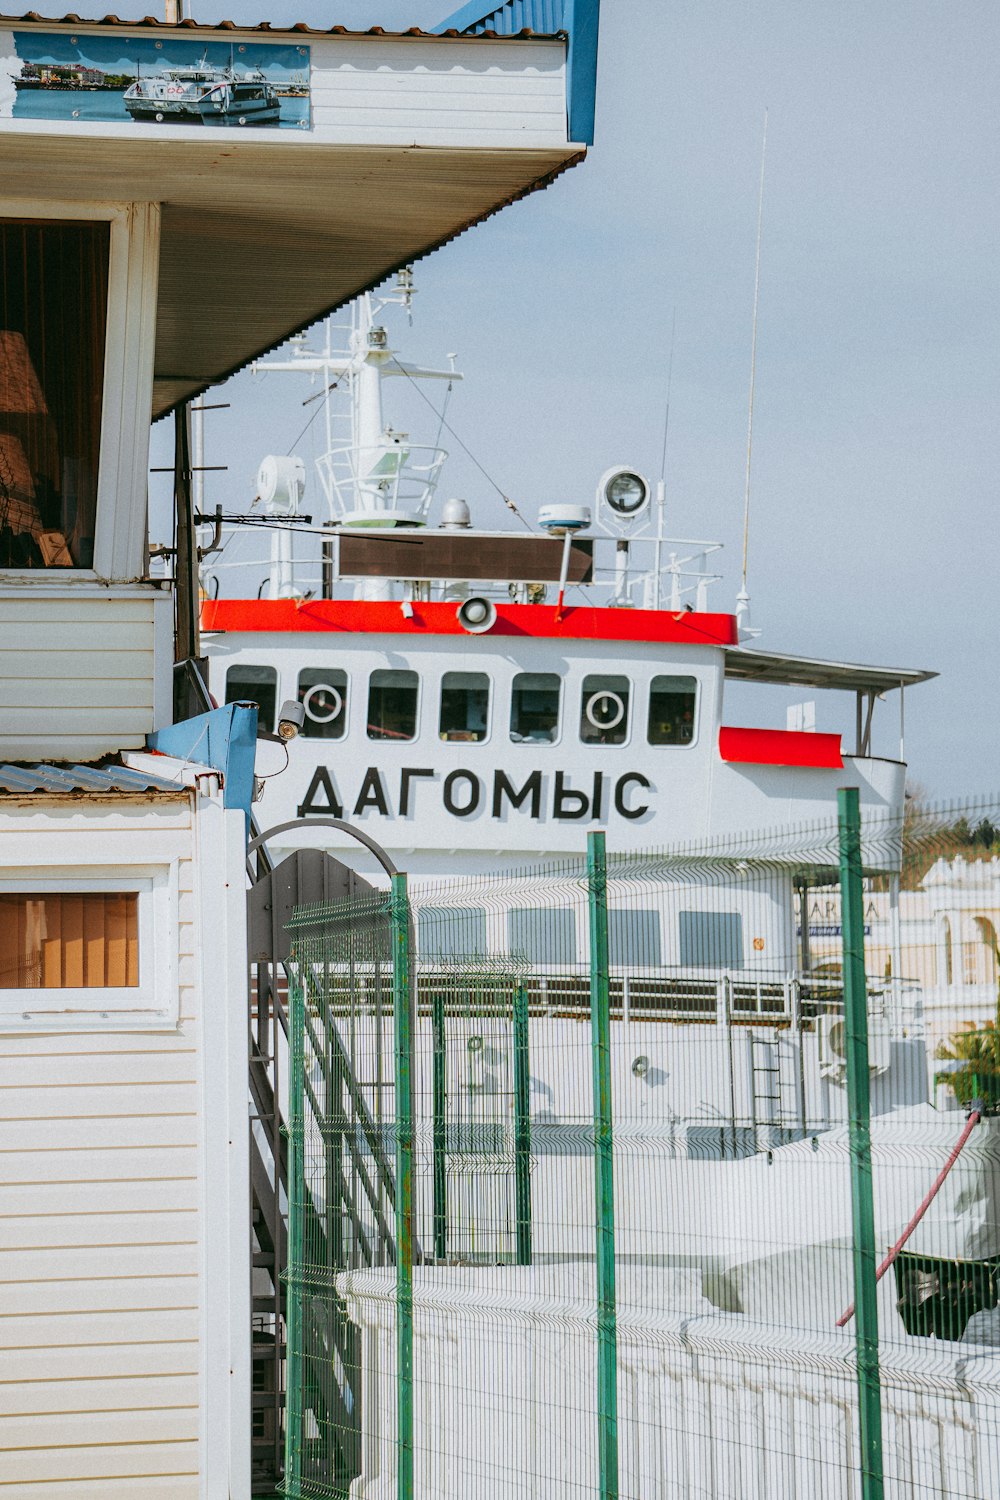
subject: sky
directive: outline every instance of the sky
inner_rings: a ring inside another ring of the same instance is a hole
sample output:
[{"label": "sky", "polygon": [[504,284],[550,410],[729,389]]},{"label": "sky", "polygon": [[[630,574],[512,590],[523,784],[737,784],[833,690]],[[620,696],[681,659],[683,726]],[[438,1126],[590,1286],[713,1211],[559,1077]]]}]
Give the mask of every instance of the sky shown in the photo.
[{"label": "sky", "polygon": [[[452,350],[466,378],[453,395],[448,418],[486,471],[529,517],[554,499],[590,504],[599,475],[619,461],[658,477],[673,342],[666,480],[670,534],[724,541],[724,577],[709,605],[731,609],[739,587],[758,194],[765,109],[768,118],[752,471],[749,588],[759,647],[833,659],[934,669],[941,677],[906,694],[906,747],[912,780],[939,798],[998,788],[997,532],[1000,164],[997,99],[1000,7],[977,0],[836,0],[603,0],[596,141],[585,163],[418,264],[415,327],[398,331],[403,356],[435,364]],[[245,507],[253,496],[257,455],[287,452],[314,410],[295,378],[241,374],[210,397],[233,405],[209,418],[207,463],[229,463],[228,473],[207,475],[206,503]],[[272,0],[265,16],[273,22],[430,27],[448,13],[447,0],[338,0],[334,7]],[[442,493],[465,495],[480,525],[503,524],[499,502],[477,468],[454,446]],[[804,694],[738,686],[727,719],[785,727],[785,705]],[[853,709],[841,695],[818,694],[818,727],[853,733]],[[896,695],[876,712],[876,753],[895,754],[899,743]],[[426,415],[401,400],[401,424],[428,442]],[[156,428],[152,464],[169,462],[169,433]],[[295,449],[311,463],[319,421]],[[240,5],[224,14],[249,23],[266,13]],[[217,20],[223,13],[193,0],[197,20]]]}]

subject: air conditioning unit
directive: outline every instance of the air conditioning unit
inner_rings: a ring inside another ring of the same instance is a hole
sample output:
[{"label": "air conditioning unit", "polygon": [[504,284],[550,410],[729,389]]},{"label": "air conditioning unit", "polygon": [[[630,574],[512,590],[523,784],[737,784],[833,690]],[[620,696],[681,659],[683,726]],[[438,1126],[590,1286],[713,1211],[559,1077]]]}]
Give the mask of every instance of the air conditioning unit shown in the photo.
[{"label": "air conditioning unit", "polygon": [[[846,1079],[847,1063],[847,1038],[845,1017],[840,1014],[828,1014],[818,1017],[818,1051],[820,1074],[842,1083]],[[884,1022],[879,1020],[869,1024],[868,1050],[869,1054],[869,1071],[874,1074],[883,1074],[889,1069],[891,1057],[891,1038]]]}]

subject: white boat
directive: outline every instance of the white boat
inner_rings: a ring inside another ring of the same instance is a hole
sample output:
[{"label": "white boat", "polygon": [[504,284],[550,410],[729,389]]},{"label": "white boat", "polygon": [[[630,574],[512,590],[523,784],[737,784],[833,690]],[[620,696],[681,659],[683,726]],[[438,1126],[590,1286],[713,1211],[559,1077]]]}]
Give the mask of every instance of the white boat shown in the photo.
[{"label": "white boat", "polygon": [[132,119],[149,123],[244,125],[278,124],[280,116],[280,97],[260,69],[237,71],[231,64],[226,67],[211,66],[203,59],[199,65],[166,67],[157,74],[139,78],[124,92],[123,103]]}]

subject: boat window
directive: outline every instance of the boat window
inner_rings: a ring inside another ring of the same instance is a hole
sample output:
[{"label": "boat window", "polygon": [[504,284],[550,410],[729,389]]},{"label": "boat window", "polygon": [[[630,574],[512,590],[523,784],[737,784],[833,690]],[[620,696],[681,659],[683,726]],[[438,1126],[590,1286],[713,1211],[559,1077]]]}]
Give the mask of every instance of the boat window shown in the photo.
[{"label": "boat window", "polygon": [[679,915],[680,963],[682,967],[733,969],[743,969],[742,915],[737,912],[709,912],[681,911]]},{"label": "boat window", "polygon": [[107,308],[110,224],[0,220],[0,568],[93,567]]},{"label": "boat window", "polygon": [[442,678],[439,733],[441,740],[464,742],[480,742],[487,737],[490,681],[486,675],[478,673],[448,672]]},{"label": "boat window", "polygon": [[547,965],[570,964],[577,960],[575,911],[571,908],[554,908],[532,907],[511,909],[508,914],[508,946],[510,951],[530,963]]},{"label": "boat window", "polygon": [[613,675],[589,675],[584,680],[582,689],[580,727],[580,738],[585,744],[620,745],[626,741],[629,724],[630,683],[628,677]]},{"label": "boat window", "polygon": [[513,742],[554,743],[558,733],[560,678],[554,673],[519,673],[513,679],[511,704],[510,737]]},{"label": "boat window", "polygon": [[418,678],[416,672],[408,670],[379,669],[371,674],[369,686],[368,721],[368,737],[375,740],[406,741],[414,739],[416,734],[418,694]]},{"label": "boat window", "polygon": [[417,909],[418,951],[421,958],[431,960],[483,957],[487,950],[486,925],[486,910],[479,907],[461,908],[453,907],[422,907]]},{"label": "boat window", "polygon": [[139,985],[139,896],[137,892],[84,891],[71,893],[22,893],[0,894],[0,989],[131,988]]},{"label": "boat window", "polygon": [[229,668],[227,672],[225,702],[256,702],[259,710],[259,726],[269,732],[274,730],[277,699],[277,671],[272,667],[241,664]]},{"label": "boat window", "polygon": [[302,732],[305,737],[339,740],[345,736],[347,725],[347,675],[343,670],[331,668],[309,668],[300,671],[298,679],[298,698],[304,709],[305,717]]},{"label": "boat window", "polygon": [[648,742],[653,745],[689,745],[694,737],[696,718],[697,679],[693,677],[659,675],[651,679],[648,724]]},{"label": "boat window", "polygon": [[662,963],[659,911],[652,909],[610,909],[608,914],[609,961],[612,965],[657,967]]}]

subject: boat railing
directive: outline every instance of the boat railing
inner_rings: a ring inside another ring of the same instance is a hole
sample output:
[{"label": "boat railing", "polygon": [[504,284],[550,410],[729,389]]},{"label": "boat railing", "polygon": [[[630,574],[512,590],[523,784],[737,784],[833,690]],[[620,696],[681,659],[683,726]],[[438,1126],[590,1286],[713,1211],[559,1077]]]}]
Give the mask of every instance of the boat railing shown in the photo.
[{"label": "boat railing", "polygon": [[441,470],[448,456],[448,451],[433,445],[412,444],[407,441],[398,447],[380,446],[377,450],[360,449],[348,442],[333,445],[316,463],[334,520],[347,515],[356,516],[359,510],[373,509],[373,524],[377,524],[377,510],[407,509],[425,518],[434,495]]},{"label": "boat railing", "polygon": [[[843,987],[839,975],[813,975],[800,972],[728,970],[711,972],[665,967],[612,966],[609,981],[611,1016],[617,1021],[655,1021],[731,1025],[762,1025],[814,1029],[820,1017],[843,1013]],[[558,972],[526,964],[515,955],[471,955],[450,961],[419,960],[417,967],[416,998],[419,1016],[430,1017],[435,1003],[442,1003],[447,1014],[502,1016],[515,989],[525,993],[529,1014],[550,1019],[584,1019],[590,1008],[590,973],[586,964],[561,966]],[[895,1036],[922,1034],[922,990],[917,982],[872,976],[868,979],[868,1006],[871,1023]],[[328,1003],[333,1014],[364,1011],[366,991],[365,965],[356,963],[338,975],[336,964],[325,969]],[[380,966],[373,955],[371,981],[373,994],[380,992]]]}]

